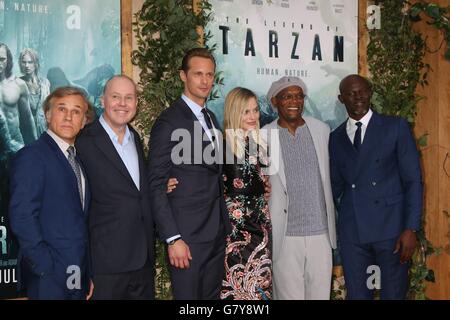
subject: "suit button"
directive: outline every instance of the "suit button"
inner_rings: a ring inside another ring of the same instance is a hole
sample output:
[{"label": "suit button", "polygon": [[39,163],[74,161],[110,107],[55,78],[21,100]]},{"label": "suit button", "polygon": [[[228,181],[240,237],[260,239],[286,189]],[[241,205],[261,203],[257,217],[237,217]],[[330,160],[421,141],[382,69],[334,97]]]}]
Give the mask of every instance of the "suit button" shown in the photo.
[{"label": "suit button", "polygon": [[372,185],[375,186],[376,186],[377,183],[376,182],[372,182]]},{"label": "suit button", "polygon": [[351,185],[352,189],[355,189],[357,187],[355,186],[357,185],[353,184]]},{"label": "suit button", "polygon": [[375,204],[379,204],[379,200],[375,200],[374,203]]},{"label": "suit button", "polygon": [[284,191],[284,194],[287,195],[287,193],[288,192]]},{"label": "suit button", "polygon": [[287,211],[288,210],[284,209],[284,213],[287,213]]}]

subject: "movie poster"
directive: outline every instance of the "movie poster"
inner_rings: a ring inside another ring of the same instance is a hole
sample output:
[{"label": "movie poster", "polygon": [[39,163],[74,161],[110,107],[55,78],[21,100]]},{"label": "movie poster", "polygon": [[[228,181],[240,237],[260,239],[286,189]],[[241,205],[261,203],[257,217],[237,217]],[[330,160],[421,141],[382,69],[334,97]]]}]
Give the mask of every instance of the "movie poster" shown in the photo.
[{"label": "movie poster", "polygon": [[[16,288],[18,275],[16,271],[17,261],[17,245],[8,227],[8,183],[7,179],[8,161],[17,150],[36,139],[47,127],[42,109],[42,104],[48,94],[58,87],[68,85],[79,87],[86,93],[93,104],[98,116],[102,112],[99,101],[105,81],[113,75],[121,72],[120,0],[0,0],[0,225],[0,299],[17,296]],[[30,108],[33,119],[24,119],[19,112],[25,108]],[[28,97],[23,92],[28,91]]]},{"label": "movie poster", "polygon": [[210,0],[214,19],[207,28],[213,36],[210,43],[216,43],[217,70],[223,72],[224,84],[218,90],[219,98],[208,103],[208,106],[216,115],[222,124],[224,98],[231,89],[237,86],[247,87],[257,93],[261,110],[261,126],[277,118],[276,112],[272,109],[265,97],[272,82],[284,76],[297,76],[304,80],[308,88],[307,97],[305,101],[305,114],[325,121],[333,130],[346,119],[346,111],[337,99],[339,82],[346,74],[357,73],[358,53],[358,0],[319,0],[315,1],[299,0]]}]

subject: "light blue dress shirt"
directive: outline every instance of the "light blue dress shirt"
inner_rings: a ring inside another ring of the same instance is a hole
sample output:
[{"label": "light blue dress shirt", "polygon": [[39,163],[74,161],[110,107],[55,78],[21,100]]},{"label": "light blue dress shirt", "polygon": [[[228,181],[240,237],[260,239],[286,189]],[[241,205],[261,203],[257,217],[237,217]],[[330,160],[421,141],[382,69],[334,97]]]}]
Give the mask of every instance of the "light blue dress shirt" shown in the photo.
[{"label": "light blue dress shirt", "polygon": [[[183,94],[182,98],[197,118],[207,135],[210,141],[212,142],[212,135],[206,123],[204,116],[202,112],[203,107],[198,105],[198,104],[193,101]],[[210,118],[213,128],[216,129],[213,122]]]},{"label": "light blue dress shirt", "polygon": [[126,129],[122,144],[120,144],[118,140],[118,136],[107,123],[102,115],[99,120],[100,124],[103,126],[118,153],[120,157],[127,169],[134,183],[138,190],[140,189],[139,161],[133,133],[129,129],[126,125]]}]

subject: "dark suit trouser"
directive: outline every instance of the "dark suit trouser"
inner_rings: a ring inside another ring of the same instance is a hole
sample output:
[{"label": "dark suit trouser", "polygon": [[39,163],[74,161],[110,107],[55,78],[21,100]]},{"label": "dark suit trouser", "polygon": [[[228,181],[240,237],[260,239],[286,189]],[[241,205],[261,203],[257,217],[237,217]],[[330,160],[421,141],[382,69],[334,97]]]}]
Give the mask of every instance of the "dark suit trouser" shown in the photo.
[{"label": "dark suit trouser", "polygon": [[60,277],[54,274],[48,274],[43,276],[31,275],[26,276],[27,297],[31,300],[85,300],[87,295],[86,291],[87,289],[85,285],[80,289],[68,289],[66,279]]},{"label": "dark suit trouser", "polygon": [[149,300],[154,299],[154,276],[153,267],[147,262],[144,267],[136,271],[124,272],[125,273],[112,274],[94,275],[93,279],[94,285],[93,300]]},{"label": "dark suit trouser", "polygon": [[409,263],[400,264],[400,252],[394,254],[395,245],[397,238],[387,240],[368,244],[358,244],[346,242],[341,243],[340,248],[346,288],[347,288],[347,299],[354,300],[369,300],[373,299],[374,290],[369,288],[367,282],[374,283],[370,277],[376,273],[367,268],[370,266],[378,265],[380,269],[380,274],[381,292],[380,298],[386,300],[391,299],[398,300],[402,300],[406,298],[408,287],[408,273]]},{"label": "dark suit trouser", "polygon": [[178,300],[216,300],[220,298],[220,292],[224,271],[225,247],[225,232],[222,226],[215,240],[203,243],[188,243],[192,258],[189,269],[182,269],[169,266],[171,276],[173,297]]}]

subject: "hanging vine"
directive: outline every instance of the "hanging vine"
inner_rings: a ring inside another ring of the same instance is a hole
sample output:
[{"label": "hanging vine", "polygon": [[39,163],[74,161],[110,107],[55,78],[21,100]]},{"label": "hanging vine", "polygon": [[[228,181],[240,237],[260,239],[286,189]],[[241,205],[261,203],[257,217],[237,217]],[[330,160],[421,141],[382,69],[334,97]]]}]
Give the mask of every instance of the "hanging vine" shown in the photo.
[{"label": "hanging vine", "polygon": [[[375,2],[381,6],[381,28],[369,31],[370,41],[367,50],[369,70],[374,91],[373,106],[380,113],[405,117],[413,127],[417,111],[417,102],[423,98],[415,93],[418,85],[428,85],[427,76],[430,71],[430,66],[423,62],[424,54],[430,50],[426,44],[426,40],[421,33],[413,30],[412,25],[420,19],[419,15],[423,13],[432,18],[429,24],[442,31],[444,35],[443,42],[447,41],[447,50],[444,56],[448,59],[449,30],[448,19],[445,15],[449,12],[448,8],[441,8],[435,4],[420,2],[412,5],[407,1],[389,0]],[[435,282],[434,272],[426,266],[427,257],[438,252],[427,239],[423,228],[417,234],[420,246],[413,257],[413,263],[410,269],[410,282],[409,299],[426,299],[425,293],[426,281]],[[418,139],[418,146],[426,146],[426,134]],[[423,215],[423,223],[425,223],[425,215]]]}]

